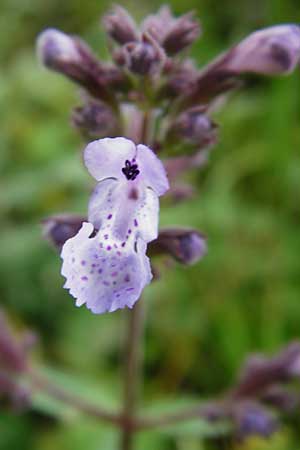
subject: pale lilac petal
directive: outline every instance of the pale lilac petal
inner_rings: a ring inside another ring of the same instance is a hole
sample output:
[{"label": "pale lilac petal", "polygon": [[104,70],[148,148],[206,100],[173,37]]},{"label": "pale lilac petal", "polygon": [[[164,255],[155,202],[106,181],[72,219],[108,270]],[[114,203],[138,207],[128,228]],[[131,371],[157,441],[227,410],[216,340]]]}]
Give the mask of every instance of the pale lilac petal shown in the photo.
[{"label": "pale lilac petal", "polygon": [[151,280],[152,276],[149,261],[145,253],[146,244],[141,240],[135,242],[133,238],[128,240],[124,248],[118,240],[106,239],[106,234],[100,232],[94,237],[90,238],[94,229],[92,224],[85,222],[77,235],[67,241],[64,246],[61,254],[63,261],[62,274],[66,279],[65,287],[69,290],[71,295],[76,298],[76,305],[80,306],[84,304],[93,312],[98,314],[126,307],[131,308],[139,298],[143,289]]},{"label": "pale lilac petal", "polygon": [[84,162],[90,174],[98,181],[111,177],[118,179],[123,178],[122,169],[124,166],[126,160],[132,160],[136,155],[136,145],[131,141],[122,137],[118,137],[116,138],[106,138],[97,140],[90,143],[84,150]]},{"label": "pale lilac petal", "polygon": [[162,163],[152,150],[146,146],[141,144],[137,146],[137,159],[140,171],[142,175],[145,184],[153,189],[156,193],[159,196],[163,195],[169,188],[169,184],[166,173],[165,169]]},{"label": "pale lilac petal", "polygon": [[149,242],[157,237],[158,227],[158,223],[159,203],[157,194],[150,188],[146,188],[143,184],[132,182],[118,182],[113,179],[109,179],[99,182],[90,198],[88,215],[88,219],[96,228],[106,232],[110,238],[118,239],[125,242],[133,235],[136,237],[141,237],[145,242]]}]

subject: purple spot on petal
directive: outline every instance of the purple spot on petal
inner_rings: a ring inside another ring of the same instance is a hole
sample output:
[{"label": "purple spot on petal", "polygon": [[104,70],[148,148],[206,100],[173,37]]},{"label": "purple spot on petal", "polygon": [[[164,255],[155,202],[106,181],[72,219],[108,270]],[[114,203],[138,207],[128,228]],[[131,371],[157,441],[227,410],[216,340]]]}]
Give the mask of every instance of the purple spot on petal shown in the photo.
[{"label": "purple spot on petal", "polygon": [[105,248],[109,251],[113,248],[110,246],[108,246]]},{"label": "purple spot on petal", "polygon": [[109,220],[112,218],[112,214],[109,214],[107,217],[108,221]]},{"label": "purple spot on petal", "polygon": [[130,281],[130,277],[129,274],[126,274],[124,278],[125,283],[126,282],[129,282]]},{"label": "purple spot on petal", "polygon": [[102,273],[102,269],[99,269],[98,272],[100,275]]},{"label": "purple spot on petal", "polygon": [[107,235],[109,234],[105,234],[104,236],[105,240],[107,240],[109,236]]},{"label": "purple spot on petal", "polygon": [[103,285],[108,286],[110,286],[110,283],[108,281],[104,280],[103,283]]},{"label": "purple spot on petal", "polygon": [[86,261],[84,260],[82,260],[81,263],[82,266],[86,265]]},{"label": "purple spot on petal", "polygon": [[135,289],[131,287],[130,288],[126,288],[126,291],[130,292],[128,291],[132,291]]},{"label": "purple spot on petal", "polygon": [[128,229],[128,234],[131,234],[132,232],[132,230],[130,229]]},{"label": "purple spot on petal", "polygon": [[116,272],[111,273],[111,277],[116,277],[118,274],[117,270]]},{"label": "purple spot on petal", "polygon": [[82,276],[81,279],[83,281],[87,281],[88,279],[88,277],[86,276]]},{"label": "purple spot on petal", "polygon": [[118,256],[121,256],[122,254],[119,250],[117,253]]},{"label": "purple spot on petal", "polygon": [[114,248],[118,248],[117,244],[115,242],[114,244]]},{"label": "purple spot on petal", "polygon": [[134,219],[134,226],[137,227],[138,227],[138,223],[136,219]]},{"label": "purple spot on petal", "polygon": [[125,247],[126,243],[124,242],[120,245],[123,247]]}]

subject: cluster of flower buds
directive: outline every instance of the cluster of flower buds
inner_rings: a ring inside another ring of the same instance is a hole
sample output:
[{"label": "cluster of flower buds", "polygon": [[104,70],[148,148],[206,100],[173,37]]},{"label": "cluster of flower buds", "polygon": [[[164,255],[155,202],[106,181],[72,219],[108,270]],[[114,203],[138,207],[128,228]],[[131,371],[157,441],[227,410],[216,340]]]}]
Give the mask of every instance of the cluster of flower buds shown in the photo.
[{"label": "cluster of flower buds", "polygon": [[84,105],[76,108],[72,117],[73,122],[86,138],[122,135],[131,138],[128,127],[131,117],[126,104],[131,103],[149,107],[157,112],[151,116],[155,125],[151,128],[160,131],[149,136],[150,146],[166,150],[170,153],[175,139],[181,144],[181,153],[186,151],[185,145],[187,141],[195,152],[201,149],[210,148],[217,142],[217,128],[209,116],[210,104],[218,96],[239,86],[242,75],[248,73],[255,73],[265,75],[277,75],[289,73],[300,63],[300,27],[296,25],[281,25],[267,28],[253,33],[199,71],[192,60],[178,56],[182,50],[187,48],[199,37],[201,30],[200,25],[191,13],[175,18],[167,6],[163,6],[156,14],[148,16],[138,27],[132,17],[121,6],[116,6],[102,19],[102,25],[112,42],[110,47],[113,63],[105,63],[98,59],[85,43],[77,37],[70,36],[54,29],[45,30],[38,39],[38,53],[43,64],[50,69],[62,73],[80,85],[87,94],[84,100]]},{"label": "cluster of flower buds", "polygon": [[26,334],[22,336],[20,340],[16,339],[9,326],[6,316],[2,310],[0,310],[0,403],[3,401],[14,409],[21,409],[28,405],[30,394],[28,390],[20,381],[22,376],[27,370],[27,353],[33,342],[33,335]]},{"label": "cluster of flower buds", "polygon": [[278,430],[280,424],[279,419],[280,415],[287,417],[296,413],[300,405],[300,397],[294,382],[300,378],[300,342],[292,342],[278,354],[272,357],[266,357],[262,355],[253,355],[249,356],[241,370],[237,383],[224,395],[220,401],[210,404],[204,412],[207,418],[211,420],[229,419],[234,424],[233,435],[240,441],[252,436],[268,437]]},{"label": "cluster of flower buds", "polygon": [[[87,45],[77,37],[71,36],[54,29],[47,29],[38,37],[38,52],[40,59],[45,66],[68,77],[83,88],[83,104],[75,108],[72,114],[72,122],[85,138],[105,138],[88,145],[84,154],[84,162],[91,175],[99,182],[90,200],[87,223],[80,227],[83,218],[57,217],[46,221],[46,233],[59,248],[69,236],[62,250],[63,266],[62,272],[67,281],[65,286],[76,299],[78,305],[85,303],[95,312],[113,311],[119,307],[132,306],[143,288],[152,278],[145,249],[149,243],[149,255],[167,253],[180,262],[189,264],[198,260],[205,254],[206,244],[202,235],[196,231],[174,229],[157,232],[159,204],[157,199],[168,190],[173,199],[187,199],[193,192],[192,187],[182,183],[181,177],[186,171],[199,168],[207,162],[209,153],[218,140],[218,128],[210,116],[217,97],[239,86],[242,75],[248,73],[275,75],[290,73],[300,62],[300,28],[296,25],[279,25],[255,32],[220,56],[207,66],[198,70],[194,62],[183,56],[182,51],[191,46],[201,33],[201,27],[191,12],[176,19],[166,5],[156,13],[149,16],[138,26],[130,15],[121,6],[116,6],[101,22],[110,40],[111,63],[105,63],[97,58]],[[98,268],[97,258],[110,262],[112,268],[117,266],[118,270],[108,271],[108,266]],[[124,273],[125,267],[131,267],[132,274]],[[155,154],[169,158],[160,161]],[[96,266],[99,274],[97,283],[95,271]],[[99,306],[100,298],[107,306]],[[126,303],[125,294],[132,299]],[[135,277],[139,271],[141,279]]]}]

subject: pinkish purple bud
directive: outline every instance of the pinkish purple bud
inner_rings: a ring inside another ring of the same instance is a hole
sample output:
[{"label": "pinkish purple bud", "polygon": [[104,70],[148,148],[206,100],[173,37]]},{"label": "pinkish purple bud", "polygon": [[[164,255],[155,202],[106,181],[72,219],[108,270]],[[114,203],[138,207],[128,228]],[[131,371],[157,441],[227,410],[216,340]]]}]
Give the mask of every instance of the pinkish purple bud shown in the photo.
[{"label": "pinkish purple bud", "polygon": [[144,75],[153,74],[158,71],[159,71],[163,64],[165,59],[165,55],[163,49],[148,35],[144,35],[142,41],[138,42],[132,42],[125,45],[115,53],[115,60],[119,65],[123,66],[133,73],[143,76]]},{"label": "pinkish purple bud", "polygon": [[112,38],[118,43],[122,45],[131,42],[138,41],[139,37],[136,25],[132,18],[125,9],[118,5],[113,10],[110,14],[107,14],[103,19],[103,25],[106,31],[109,35]]},{"label": "pinkish purple bud", "polygon": [[43,233],[44,237],[48,240],[60,251],[65,242],[70,238],[76,235],[81,227],[86,218],[81,216],[65,214],[50,217],[43,220]]},{"label": "pinkish purple bud", "polygon": [[26,355],[21,343],[18,342],[12,333],[8,325],[6,317],[3,311],[0,310],[0,366],[5,368],[10,371],[17,372],[22,372],[26,367]]},{"label": "pinkish purple bud", "polygon": [[188,94],[195,87],[197,80],[198,76],[198,72],[193,61],[191,60],[186,60],[181,63],[176,62],[172,60],[168,60],[170,68],[167,64],[164,69],[166,80],[164,85],[162,89],[162,95],[168,97],[175,97]]},{"label": "pinkish purple bud", "polygon": [[110,107],[102,102],[94,100],[90,100],[83,106],[74,108],[71,119],[73,124],[82,134],[84,136],[88,138],[100,138],[106,136],[115,136],[117,129],[117,121]]},{"label": "pinkish purple bud", "polygon": [[30,401],[30,392],[27,388],[20,385],[12,374],[4,372],[0,370],[0,401],[4,400],[6,404],[16,412],[22,411],[29,405]]},{"label": "pinkish purple bud", "polygon": [[167,32],[163,39],[162,44],[163,47],[169,55],[174,55],[193,43],[200,35],[200,27],[197,21],[194,20],[192,13],[189,13],[176,20]]},{"label": "pinkish purple bud", "polygon": [[178,261],[184,264],[189,265],[193,264],[200,260],[207,252],[206,238],[196,230],[188,229],[164,229],[159,232],[158,238],[149,245],[149,254],[156,255],[166,254],[171,256]]},{"label": "pinkish purple bud", "polygon": [[239,405],[235,409],[233,414],[233,418],[235,425],[235,434],[238,439],[243,440],[252,436],[260,436],[265,438],[270,437],[273,433],[277,431],[279,425],[275,415],[270,411],[258,403],[254,402],[246,402]]},{"label": "pinkish purple bud", "polygon": [[280,25],[263,29],[255,32],[250,35],[228,53],[223,65],[228,71],[239,74],[245,72],[253,72],[268,75],[275,75],[289,73],[294,70],[299,63],[300,59],[300,27],[296,25]]},{"label": "pinkish purple bud", "polygon": [[242,398],[258,396],[265,392],[270,386],[289,381],[299,374],[297,372],[300,355],[300,343],[296,341],[292,343],[282,350],[279,354],[272,357],[266,357],[262,355],[250,355],[241,371],[240,378],[237,386],[234,390],[234,397]]},{"label": "pinkish purple bud", "polygon": [[111,69],[98,61],[86,44],[79,39],[68,35],[54,29],[47,29],[39,35],[37,42],[37,47],[38,55],[42,63],[50,69],[63,74],[81,85],[91,94],[95,97],[110,102],[114,96],[110,89],[115,82],[116,74]]},{"label": "pinkish purple bud", "polygon": [[164,165],[170,180],[177,180],[180,176],[186,172],[194,169],[198,169],[206,165],[208,161],[209,150],[201,150],[192,155],[186,156],[181,156],[165,159]]},{"label": "pinkish purple bud", "polygon": [[150,15],[146,17],[141,26],[142,31],[147,33],[151,35],[155,39],[160,43],[167,30],[171,28],[174,23],[175,19],[172,14],[169,6],[165,5],[160,8],[156,14]]},{"label": "pinkish purple bud", "polygon": [[251,34],[239,44],[233,47],[228,51],[218,57],[200,72],[194,86],[191,86],[190,92],[186,93],[181,105],[181,109],[197,104],[206,104],[218,95],[227,91],[231,90],[240,86],[239,77],[245,73],[256,73],[266,75],[277,75],[289,73],[300,63],[300,27],[296,25],[279,25],[260,30]]},{"label": "pinkish purple bud", "polygon": [[37,45],[37,49],[38,55],[41,61],[46,67],[60,71],[62,64],[80,64],[82,60],[80,53],[78,50],[75,39],[66,34],[55,29],[47,29],[38,36]]},{"label": "pinkish purple bud", "polygon": [[200,27],[198,23],[193,17],[193,13],[189,13],[178,18],[178,19],[173,16],[169,7],[167,5],[160,8],[157,14],[147,17],[142,24],[142,30],[148,33],[158,42],[159,42],[168,54],[173,55],[177,53],[194,42],[198,37],[200,33]]},{"label": "pinkish purple bud", "polygon": [[205,113],[205,108],[201,107],[195,107],[181,114],[171,127],[171,132],[181,136],[189,142],[196,145],[198,149],[208,148],[216,144],[217,140],[217,126]]}]

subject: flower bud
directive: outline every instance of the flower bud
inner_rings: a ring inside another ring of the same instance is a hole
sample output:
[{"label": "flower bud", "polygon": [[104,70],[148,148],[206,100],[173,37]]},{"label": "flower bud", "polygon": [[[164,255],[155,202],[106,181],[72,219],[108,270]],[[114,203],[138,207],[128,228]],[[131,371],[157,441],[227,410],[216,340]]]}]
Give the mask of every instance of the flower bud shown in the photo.
[{"label": "flower bud", "polygon": [[194,86],[191,86],[190,92],[185,93],[185,97],[182,102],[182,108],[201,103],[206,104],[218,95],[236,88],[240,85],[239,77],[245,73],[256,73],[266,75],[277,75],[289,73],[294,70],[300,61],[300,27],[296,25],[279,25],[260,30],[251,34],[239,44],[233,47],[228,51],[218,57],[200,72]]},{"label": "flower bud", "polygon": [[117,127],[117,122],[115,117],[111,109],[103,102],[90,100],[84,106],[76,107],[73,111],[71,118],[73,124],[85,137],[92,138],[100,138],[106,136],[111,136],[115,135]]},{"label": "flower bud", "polygon": [[112,13],[106,15],[103,19],[103,25],[106,31],[109,35],[112,38],[118,43],[122,45],[131,42],[138,41],[138,34],[136,25],[131,17],[124,8],[120,6],[116,6]]},{"label": "flower bud", "polygon": [[237,386],[233,391],[235,397],[243,398],[251,396],[257,396],[265,392],[270,386],[281,383],[291,381],[294,377],[298,375],[297,368],[300,356],[300,342],[294,342],[282,350],[279,354],[269,358],[262,355],[251,355],[246,361],[241,371],[240,378]]},{"label": "flower bud", "polygon": [[125,45],[114,55],[116,61],[119,65],[123,66],[135,74],[143,76],[144,75],[153,74],[161,68],[165,59],[165,55],[163,49],[149,36],[144,35],[143,40],[139,42],[132,42]]},{"label": "flower bud", "polygon": [[142,31],[149,34],[160,43],[167,30],[171,28],[174,23],[175,19],[171,12],[169,6],[163,5],[156,14],[153,14],[146,17],[142,23],[141,26]]},{"label": "flower bud", "polygon": [[37,42],[37,47],[38,55],[41,61],[45,66],[54,70],[60,71],[63,64],[80,64],[82,61],[80,53],[78,50],[75,39],[60,31],[55,29],[47,29],[39,35]]},{"label": "flower bud", "polygon": [[166,52],[170,55],[174,55],[193,43],[200,35],[200,27],[197,21],[194,20],[192,13],[189,13],[176,20],[167,32],[162,41],[162,45]]},{"label": "flower bud", "polygon": [[111,85],[114,83],[116,74],[112,72],[110,68],[105,66],[98,61],[86,44],[77,38],[72,37],[57,30],[53,29],[47,29],[39,35],[37,42],[37,47],[38,55],[42,63],[50,69],[63,74],[84,87],[92,95],[105,101],[111,101],[113,94],[110,89]]},{"label": "flower bud", "polygon": [[196,145],[198,149],[207,148],[212,146],[216,144],[217,140],[217,131],[218,127],[205,113],[205,108],[201,107],[195,107],[181,114],[177,120],[172,124],[170,132],[181,136],[191,143]]},{"label": "flower bud", "polygon": [[178,261],[184,264],[189,265],[193,264],[200,260],[207,252],[206,237],[198,232],[198,231],[190,229],[165,229],[160,231],[157,239],[149,244],[149,254],[156,255],[166,254],[171,256]]},{"label": "flower bud", "polygon": [[48,240],[60,251],[66,240],[76,235],[86,218],[81,216],[64,214],[50,217],[43,220],[43,233],[44,237]]},{"label": "flower bud", "polygon": [[295,408],[299,408],[299,396],[296,396],[294,391],[288,387],[284,387],[275,385],[269,388],[262,396],[262,401],[276,409],[284,413],[291,413],[297,409]]},{"label": "flower bud", "polygon": [[243,72],[253,72],[268,75],[274,75],[288,73],[294,70],[299,63],[300,59],[300,27],[296,25],[281,25],[267,28],[257,31],[251,34],[228,53],[225,61],[223,67],[230,71],[239,74]]},{"label": "flower bud", "polygon": [[233,415],[236,431],[236,435],[239,439],[243,440],[252,436],[260,436],[266,438],[270,436],[278,430],[278,422],[272,413],[258,403],[251,403],[243,403],[237,407]]},{"label": "flower bud", "polygon": [[9,328],[4,312],[0,310],[0,367],[4,368],[9,371],[18,372],[22,372],[26,367],[26,355],[21,343],[17,342],[10,329]]},{"label": "flower bud", "polygon": [[164,5],[155,15],[151,15],[146,18],[142,24],[142,30],[150,34],[155,40],[161,44],[161,45],[169,55],[173,55],[179,52],[183,49],[188,46],[196,40],[200,33],[200,27],[197,21],[193,17],[193,13],[189,13],[176,19],[173,15],[169,7]]},{"label": "flower bud", "polygon": [[6,404],[12,408],[13,410],[18,412],[23,410],[29,405],[30,401],[30,393],[29,389],[18,384],[16,380],[9,374],[1,371],[0,368],[0,402],[3,398]]},{"label": "flower bud", "polygon": [[164,67],[164,73],[166,80],[160,92],[158,96],[171,97],[171,98],[183,95],[187,95],[194,87],[198,76],[198,72],[192,60],[186,60],[182,62],[178,63],[173,60],[169,59],[168,62],[170,67],[166,67],[167,63]]}]

